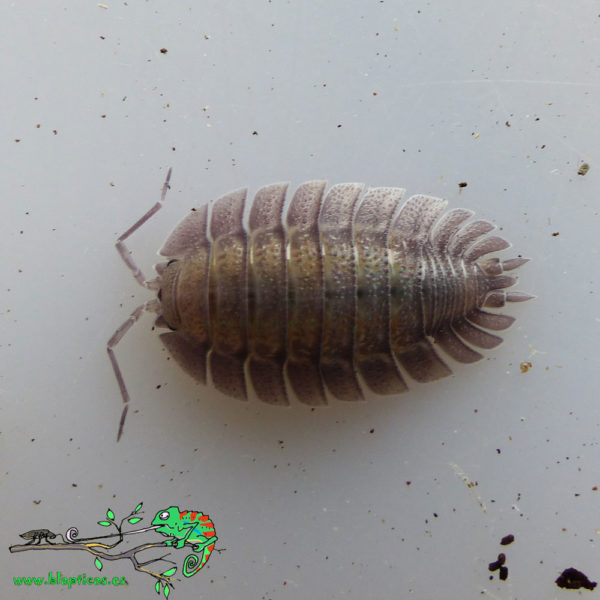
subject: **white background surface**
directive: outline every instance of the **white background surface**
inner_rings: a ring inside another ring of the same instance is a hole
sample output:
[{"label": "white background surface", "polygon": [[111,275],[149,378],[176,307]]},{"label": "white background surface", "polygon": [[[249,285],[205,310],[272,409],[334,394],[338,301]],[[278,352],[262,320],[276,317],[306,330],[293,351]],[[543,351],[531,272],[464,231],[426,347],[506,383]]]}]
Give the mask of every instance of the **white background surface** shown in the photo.
[{"label": "white background surface", "polygon": [[[12,576],[95,572],[90,555],[77,552],[7,552],[25,530],[44,527],[60,533],[75,524],[83,537],[107,533],[96,525],[109,506],[120,518],[142,500],[147,524],[158,510],[172,505],[208,512],[215,522],[221,549],[198,575],[177,584],[173,598],[249,599],[352,598],[568,598],[577,593],[557,589],[553,580],[570,565],[599,580],[600,482],[599,342],[599,122],[598,118],[600,13],[597,2],[368,1],[288,2],[282,0],[174,2],[32,2],[5,2],[0,9],[2,63],[0,130],[2,231],[0,348],[2,537],[0,596],[18,598],[153,597],[153,582],[124,563],[106,564],[104,575],[128,577],[128,589],[16,589]],[[435,384],[417,386],[403,397],[315,411],[296,405],[287,410],[235,402],[194,383],[167,358],[147,316],[118,347],[118,357],[133,399],[123,441],[114,443],[121,402],[105,349],[107,339],[135,307],[152,296],[136,284],[113,248],[114,240],[156,200],[169,165],[174,168],[167,207],[131,239],[136,259],[148,275],[164,237],[189,209],[233,189],[285,180],[297,185],[312,178],[406,187],[408,192],[440,195],[498,224],[515,247],[506,253],[535,259],[521,270],[518,289],[536,294],[538,300],[508,308],[518,321],[487,359]],[[487,566],[501,550],[499,539],[510,532],[517,540],[505,549],[510,579],[490,581]],[[585,178],[576,174],[583,160],[592,166]],[[534,368],[522,375],[518,363],[529,360]],[[180,565],[187,551],[170,556]]]}]

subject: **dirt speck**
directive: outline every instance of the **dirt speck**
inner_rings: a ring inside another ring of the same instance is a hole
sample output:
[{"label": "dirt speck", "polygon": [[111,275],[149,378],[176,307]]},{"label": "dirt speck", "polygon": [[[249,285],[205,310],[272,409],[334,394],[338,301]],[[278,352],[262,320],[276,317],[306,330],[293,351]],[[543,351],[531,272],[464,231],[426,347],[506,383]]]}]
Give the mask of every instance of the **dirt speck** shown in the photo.
[{"label": "dirt speck", "polygon": [[590,165],[587,163],[583,163],[579,168],[577,172],[577,174],[581,176],[585,176],[588,172],[590,168]]},{"label": "dirt speck", "polygon": [[592,591],[598,583],[590,581],[585,574],[572,567],[564,570],[555,582],[558,587],[565,589],[577,589],[584,588]]}]

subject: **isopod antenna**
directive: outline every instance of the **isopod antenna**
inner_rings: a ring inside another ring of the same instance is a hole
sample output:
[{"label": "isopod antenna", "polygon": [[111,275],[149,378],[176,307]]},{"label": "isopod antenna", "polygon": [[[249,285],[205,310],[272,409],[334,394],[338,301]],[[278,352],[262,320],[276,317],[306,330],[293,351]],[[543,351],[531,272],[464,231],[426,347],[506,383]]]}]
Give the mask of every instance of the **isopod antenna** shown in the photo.
[{"label": "isopod antenna", "polygon": [[[144,312],[159,312],[160,304],[155,298],[137,307],[123,324],[116,330],[107,343],[107,350],[118,384],[124,404],[119,423],[117,438],[117,443],[122,436],[124,425],[128,410],[130,398],[114,351],[115,347]],[[119,237],[116,243],[116,249],[124,262],[130,270],[138,283],[145,288],[155,291],[159,289],[158,278],[148,280],[134,261],[128,248],[124,242],[128,238],[162,208],[167,192],[170,188],[169,184],[173,168],[169,168],[162,190],[160,199],[150,209]]]}]

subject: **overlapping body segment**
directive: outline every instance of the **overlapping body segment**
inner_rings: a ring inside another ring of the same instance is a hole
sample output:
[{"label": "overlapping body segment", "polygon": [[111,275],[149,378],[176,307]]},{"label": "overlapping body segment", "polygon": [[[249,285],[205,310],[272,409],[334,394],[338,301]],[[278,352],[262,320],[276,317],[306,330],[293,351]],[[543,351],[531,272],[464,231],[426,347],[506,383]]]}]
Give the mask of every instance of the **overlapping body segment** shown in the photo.
[{"label": "overlapping body segment", "polygon": [[[157,266],[160,307],[157,324],[174,330],[161,336],[171,353],[193,377],[205,383],[208,371],[215,387],[228,395],[247,399],[250,385],[262,402],[285,405],[293,398],[310,405],[325,404],[329,395],[340,400],[360,400],[366,389],[377,394],[397,394],[408,389],[407,380],[431,381],[451,374],[446,355],[463,364],[483,358],[475,348],[493,349],[502,339],[489,331],[505,330],[515,319],[485,310],[528,299],[530,295],[506,291],[516,280],[504,274],[527,262],[521,258],[502,260],[488,255],[510,246],[504,239],[489,234],[495,227],[486,221],[471,220],[472,211],[457,208],[443,214],[447,201],[427,196],[413,196],[403,203],[403,188],[368,188],[356,183],[333,185],[325,194],[326,182],[310,181],[299,187],[286,207],[287,184],[273,184],[260,189],[246,208],[247,190],[237,190],[190,214],[171,235],[160,253],[169,261]],[[244,211],[250,212],[245,225]]]}]

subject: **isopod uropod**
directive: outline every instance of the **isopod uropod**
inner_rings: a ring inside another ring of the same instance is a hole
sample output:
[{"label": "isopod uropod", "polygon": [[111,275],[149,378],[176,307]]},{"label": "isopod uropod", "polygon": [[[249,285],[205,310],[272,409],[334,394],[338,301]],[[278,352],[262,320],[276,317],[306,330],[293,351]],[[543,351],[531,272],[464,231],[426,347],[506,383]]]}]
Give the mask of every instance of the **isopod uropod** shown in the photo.
[{"label": "isopod uropod", "polygon": [[368,188],[364,194],[362,183],[335,184],[325,195],[325,181],[309,181],[299,186],[285,211],[286,182],[261,187],[251,204],[247,228],[243,225],[247,190],[236,190],[190,213],[174,230],[159,253],[169,260],[156,264],[157,277],[148,281],[137,267],[123,242],[161,207],[169,187],[170,169],[159,201],[117,240],[117,250],[140,284],[157,292],[157,298],[140,305],[110,339],[107,348],[124,403],[118,434],[120,439],[130,399],[113,348],[145,310],[157,313],[156,326],[172,329],[160,336],[167,349],[186,372],[205,384],[209,373],[215,387],[230,396],[246,400],[248,383],[262,402],[287,405],[291,392],[302,404],[326,405],[327,393],[339,400],[362,400],[364,388],[378,394],[397,394],[407,390],[406,376],[423,383],[452,374],[437,350],[464,364],[483,358],[472,346],[490,350],[503,340],[485,330],[506,330],[515,318],[483,310],[533,298],[527,294],[508,290],[517,280],[504,274],[526,263],[525,257],[506,260],[487,256],[510,246],[502,237],[486,235],[496,227],[485,220],[470,220],[474,212],[459,207],[442,214],[447,201],[418,194],[401,203],[406,190],[390,187]]}]

